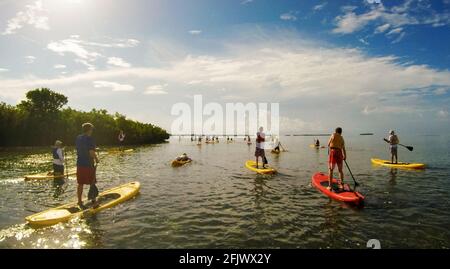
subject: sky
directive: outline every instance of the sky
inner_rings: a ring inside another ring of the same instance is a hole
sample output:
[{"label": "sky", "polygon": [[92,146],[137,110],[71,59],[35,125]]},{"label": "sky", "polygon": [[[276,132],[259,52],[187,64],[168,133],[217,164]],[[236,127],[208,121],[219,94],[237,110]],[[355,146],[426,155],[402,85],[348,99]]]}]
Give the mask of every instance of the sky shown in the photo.
[{"label": "sky", "polygon": [[450,0],[367,0],[331,1],[201,0],[95,0],[0,0],[0,101],[15,105],[24,98],[26,91],[44,86],[68,96],[70,107],[88,111],[94,108],[123,113],[133,119],[158,125],[169,130],[176,116],[171,115],[171,107],[180,101],[192,105],[194,95],[203,94],[203,102],[231,103],[279,103],[281,133],[331,132],[336,126],[342,126],[348,133],[371,132],[386,132],[392,128],[401,133],[436,134],[450,132]]}]

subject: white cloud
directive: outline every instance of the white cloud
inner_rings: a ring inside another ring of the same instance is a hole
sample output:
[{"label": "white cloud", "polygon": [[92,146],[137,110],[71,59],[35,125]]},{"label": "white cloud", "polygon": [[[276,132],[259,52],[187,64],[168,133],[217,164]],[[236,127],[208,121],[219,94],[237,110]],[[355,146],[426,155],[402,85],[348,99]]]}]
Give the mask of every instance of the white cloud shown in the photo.
[{"label": "white cloud", "polygon": [[400,34],[403,30],[403,28],[399,27],[400,28],[396,28],[388,32],[387,35]]},{"label": "white cloud", "polygon": [[404,32],[401,32],[396,39],[392,41],[393,45],[395,43],[401,42],[400,41],[404,38],[405,34]]},{"label": "white cloud", "polygon": [[6,28],[1,34],[4,35],[15,34],[18,30],[22,28],[26,25],[30,25],[37,29],[48,30],[50,29],[48,22],[48,18],[46,10],[43,8],[43,4],[41,0],[37,0],[32,4],[26,5],[24,11],[20,11],[12,18],[8,20]]},{"label": "white cloud", "polygon": [[108,64],[120,67],[128,68],[131,67],[131,64],[127,62],[125,62],[122,58],[116,57],[109,57],[107,62]]},{"label": "white cloud", "polygon": [[280,15],[280,19],[285,20],[292,21],[296,21],[297,19],[297,18],[294,14],[293,12],[287,12],[289,13],[285,13]]},{"label": "white cloud", "polygon": [[6,72],[10,70],[5,68],[0,68],[0,74],[2,72]]},{"label": "white cloud", "polygon": [[200,30],[191,30],[188,32],[192,35],[198,35],[202,33],[202,31]]},{"label": "white cloud", "polygon": [[378,26],[375,30],[375,32],[376,34],[385,32],[386,31],[390,28],[390,24],[386,23],[387,24],[384,24],[380,26]]},{"label": "white cloud", "polygon": [[54,65],[54,68],[57,69],[65,69],[66,67],[66,65],[61,64],[58,64]]},{"label": "white cloud", "polygon": [[370,12],[362,15],[358,15],[352,12],[349,12],[344,15],[341,15],[335,18],[337,27],[333,29],[333,33],[346,34],[352,33],[360,30],[366,26],[369,22],[377,19],[381,16],[379,12],[375,11]]},{"label": "white cloud", "polygon": [[319,11],[323,9],[323,8],[329,3],[325,2],[314,6],[313,9],[315,11]]},{"label": "white cloud", "polygon": [[[140,43],[141,42],[135,39],[120,39],[116,40],[112,39],[110,43],[102,43],[94,42],[82,41],[82,44],[89,46],[99,47],[112,48],[130,48],[138,46]],[[78,36],[77,36],[78,38],[80,37]]]},{"label": "white cloud", "polygon": [[[47,46],[48,49],[62,56],[69,54],[75,56],[75,62],[82,64],[88,67],[88,70],[96,70],[95,62],[100,58],[106,57],[101,53],[96,50],[99,48],[129,48],[137,46],[140,42],[135,39],[111,39],[111,42],[105,43],[93,42],[82,40],[79,35],[71,35],[68,39],[64,39],[59,41],[52,41]],[[130,67],[131,65],[123,60],[122,58],[114,57],[107,57],[107,64],[123,67]]]},{"label": "white cloud", "polygon": [[359,41],[365,45],[370,45],[370,43],[366,40],[362,38],[360,38]]},{"label": "white cloud", "polygon": [[149,95],[163,95],[168,94],[168,92],[164,90],[168,85],[169,84],[158,84],[156,85],[148,86],[145,91],[144,94]]},{"label": "white cloud", "polygon": [[369,105],[365,106],[362,112],[362,114],[366,115],[377,114],[397,114],[410,113],[412,114],[416,112],[414,108],[407,106],[382,106],[384,105],[376,106],[372,106]]},{"label": "white cloud", "polygon": [[89,61],[82,59],[75,59],[74,61],[77,63],[81,64],[87,67],[88,70],[92,71],[96,70],[96,66],[95,65],[90,63]]},{"label": "white cloud", "polygon": [[443,87],[441,88],[437,88],[434,92],[435,95],[443,95],[450,91],[450,89],[449,88],[445,88]]},{"label": "white cloud", "polygon": [[[251,42],[235,41],[225,45],[227,49],[222,55],[189,55],[177,58],[158,67],[148,68],[134,67],[123,69],[110,69],[79,73],[71,73],[64,77],[43,78],[35,77],[25,77],[21,79],[10,79],[0,78],[0,96],[20,99],[26,90],[38,87],[46,87],[65,90],[80,89],[69,98],[89,98],[94,92],[88,90],[93,80],[98,82],[93,85],[117,89],[117,85],[136,85],[148,94],[166,94],[171,97],[166,100],[179,100],[185,96],[199,93],[204,94],[205,98],[221,101],[223,96],[236,101],[248,100],[252,102],[280,102],[282,111],[295,104],[290,112],[308,119],[316,115],[324,120],[324,125],[335,119],[326,119],[329,113],[340,113],[343,121],[347,118],[348,124],[368,124],[368,118],[383,117],[390,119],[389,114],[396,114],[400,118],[406,115],[418,115],[426,110],[431,111],[433,119],[437,118],[436,102],[441,107],[446,107],[445,98],[440,98],[432,104],[427,102],[420,91],[417,95],[403,94],[405,89],[439,88],[450,88],[450,71],[435,69],[425,65],[405,64],[394,56],[376,57],[366,55],[363,50],[325,46],[319,43],[306,40],[301,36],[272,33],[270,41],[262,41],[258,38]],[[120,107],[125,113],[135,108],[133,104],[140,101],[136,95],[130,95],[126,106]],[[162,106],[169,107],[174,103],[162,100]],[[166,84],[155,81],[170,82],[170,92]],[[358,115],[366,120],[358,122]],[[227,92],[218,92],[222,88],[226,88]],[[315,114],[307,115],[309,109]],[[311,109],[320,106],[320,110]],[[428,95],[434,92],[429,90]]]},{"label": "white cloud", "polygon": [[93,84],[95,88],[109,88],[113,91],[132,91],[134,90],[134,86],[126,84],[120,84],[115,82],[105,81],[94,81]]},{"label": "white cloud", "polygon": [[26,63],[30,64],[33,63],[35,63],[33,62],[37,59],[36,58],[35,56],[26,56],[24,57],[26,62]]},{"label": "white cloud", "polygon": [[208,87],[234,89],[242,95],[253,96],[255,92],[270,96],[274,94],[279,98],[291,98],[300,96],[330,94],[341,96],[351,96],[368,92],[387,93],[393,93],[410,88],[428,87],[435,85],[450,86],[450,72],[437,70],[421,65],[405,65],[398,63],[396,57],[369,57],[357,49],[329,48],[323,48],[316,45],[300,44],[290,47],[283,43],[278,45],[270,44],[235,45],[236,50],[235,54],[224,57],[202,56],[194,56],[190,55],[163,68],[131,68],[116,70],[104,70],[75,75],[64,79],[46,79],[2,80],[0,84],[5,89],[22,89],[30,87],[29,85],[67,85],[92,80],[124,79],[173,81],[187,87],[193,84]]},{"label": "white cloud", "polygon": [[88,51],[83,45],[84,42],[76,36],[72,36],[71,38],[62,40],[61,41],[51,42],[47,45],[47,49],[55,52],[63,56],[67,53],[72,54],[79,58],[87,60],[93,60],[101,55],[100,53]]},{"label": "white cloud", "polygon": [[187,82],[188,85],[192,85],[199,84],[203,82],[202,80],[194,80]]},{"label": "white cloud", "polygon": [[443,118],[448,118],[449,114],[448,110],[446,110],[442,109],[437,112],[438,117]]},{"label": "white cloud", "polygon": [[244,0],[240,3],[243,5],[245,5],[253,2],[253,0]]},{"label": "white cloud", "polygon": [[[444,10],[439,13],[433,10],[427,5],[418,1],[406,0],[402,5],[394,6],[390,9],[385,7],[382,3],[370,6],[370,10],[358,14],[354,13],[354,9],[347,9],[343,10],[344,14],[340,15],[335,18],[336,26],[333,30],[333,33],[344,34],[348,34],[362,30],[363,28],[372,23],[376,25],[375,33],[380,33],[385,32],[389,27],[397,28],[410,25],[429,25],[436,27],[447,25],[450,25],[450,13]],[[416,16],[419,12],[422,16]],[[411,7],[414,2],[415,6]]]}]

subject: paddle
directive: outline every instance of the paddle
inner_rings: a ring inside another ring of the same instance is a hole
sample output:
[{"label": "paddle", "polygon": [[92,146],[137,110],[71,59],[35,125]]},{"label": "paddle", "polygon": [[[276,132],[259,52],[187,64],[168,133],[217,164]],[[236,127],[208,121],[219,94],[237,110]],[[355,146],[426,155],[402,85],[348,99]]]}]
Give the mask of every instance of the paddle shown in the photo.
[{"label": "paddle", "polygon": [[287,152],[287,150],[283,147],[281,143],[279,143],[280,147],[282,148],[284,152]]},{"label": "paddle", "polygon": [[[406,148],[410,151],[413,151],[413,147],[411,146],[406,146],[402,144],[397,144],[400,145]],[[383,138],[384,141],[388,143],[391,143],[385,138]]]},{"label": "paddle", "polygon": [[349,167],[347,162],[345,161],[347,160],[344,160],[345,164],[346,164],[347,168],[348,169],[353,180],[355,184],[355,188],[357,186],[359,186],[359,184],[355,179],[352,173],[350,168]]},{"label": "paddle", "polygon": [[64,149],[64,159],[66,174],[66,178],[68,181],[69,177],[69,173],[67,163],[66,152]]}]

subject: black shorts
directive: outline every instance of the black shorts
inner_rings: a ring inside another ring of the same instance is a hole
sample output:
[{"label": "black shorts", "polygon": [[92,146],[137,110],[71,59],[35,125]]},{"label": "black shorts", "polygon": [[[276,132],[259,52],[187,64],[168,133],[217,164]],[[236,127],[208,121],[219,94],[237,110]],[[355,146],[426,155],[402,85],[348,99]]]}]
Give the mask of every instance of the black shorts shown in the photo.
[{"label": "black shorts", "polygon": [[59,165],[53,164],[53,169],[54,175],[57,174],[62,174],[60,175],[64,174],[64,167],[63,165]]}]

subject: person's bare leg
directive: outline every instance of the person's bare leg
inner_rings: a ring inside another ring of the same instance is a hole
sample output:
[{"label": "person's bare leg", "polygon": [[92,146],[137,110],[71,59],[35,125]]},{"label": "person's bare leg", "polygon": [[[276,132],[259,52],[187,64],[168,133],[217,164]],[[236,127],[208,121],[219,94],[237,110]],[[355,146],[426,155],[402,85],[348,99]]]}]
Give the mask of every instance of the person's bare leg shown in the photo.
[{"label": "person's bare leg", "polygon": [[343,169],[343,165],[341,164],[342,165],[338,165],[339,174],[340,178],[339,188],[343,188],[344,176]]},{"label": "person's bare leg", "polygon": [[256,157],[256,168],[258,168],[258,157]]},{"label": "person's bare leg", "polygon": [[397,165],[398,161],[397,151],[394,156],[395,156],[395,162]]},{"label": "person's bare leg", "polygon": [[82,196],[83,188],[83,184],[78,184],[77,191],[78,204],[81,204],[82,202]]},{"label": "person's bare leg", "polygon": [[331,190],[332,183],[333,173],[333,168],[329,167],[329,184],[327,188],[327,189]]},{"label": "person's bare leg", "polygon": [[394,155],[395,154],[391,153],[391,163],[394,163]]}]

